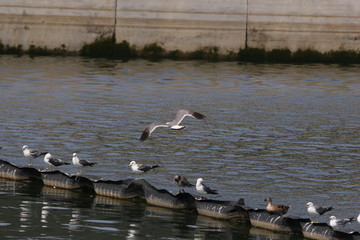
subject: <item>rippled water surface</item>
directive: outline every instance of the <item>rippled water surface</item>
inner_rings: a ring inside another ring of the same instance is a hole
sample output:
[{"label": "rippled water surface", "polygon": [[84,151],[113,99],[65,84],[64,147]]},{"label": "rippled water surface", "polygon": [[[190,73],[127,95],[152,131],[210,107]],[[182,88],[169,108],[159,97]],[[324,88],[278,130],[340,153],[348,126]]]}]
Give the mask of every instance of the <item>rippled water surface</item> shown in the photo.
[{"label": "rippled water surface", "polygon": [[[359,182],[360,162],[360,71],[359,66],[315,65],[244,65],[231,62],[162,61],[154,62],[139,60],[127,62],[73,58],[41,57],[37,58],[0,56],[0,158],[19,165],[27,164],[20,148],[26,144],[32,148],[51,152],[55,156],[70,161],[73,151],[83,158],[99,163],[95,167],[84,170],[85,176],[113,180],[136,177],[128,168],[131,159],[141,163],[161,165],[157,170],[142,176],[153,185],[174,192],[178,190],[170,179],[175,174],[185,175],[193,184],[199,176],[210,186],[221,192],[213,199],[234,200],[243,197],[248,205],[261,208],[265,206],[263,199],[270,195],[276,203],[293,205],[289,214],[307,218],[304,205],[309,201],[334,206],[333,215],[340,217],[356,216],[360,211]],[[259,232],[255,229],[190,214],[151,207],[142,202],[122,201],[57,189],[35,187],[21,183],[2,181],[0,185],[0,238],[58,238],[119,237],[131,239],[206,239],[256,239],[270,237],[274,239],[288,239],[286,235],[275,235],[270,232]],[[204,121],[188,118],[183,122],[188,126],[180,135],[158,128],[147,142],[137,141],[146,125],[156,121],[170,121],[178,110],[183,108],[197,111],[208,116]],[[76,169],[71,165],[60,168],[63,172],[75,173]],[[46,167],[42,159],[36,159],[35,166],[39,168]],[[359,229],[359,225],[352,224],[352,228]],[[327,222],[327,216],[320,220]],[[190,193],[197,194],[193,188]]]}]

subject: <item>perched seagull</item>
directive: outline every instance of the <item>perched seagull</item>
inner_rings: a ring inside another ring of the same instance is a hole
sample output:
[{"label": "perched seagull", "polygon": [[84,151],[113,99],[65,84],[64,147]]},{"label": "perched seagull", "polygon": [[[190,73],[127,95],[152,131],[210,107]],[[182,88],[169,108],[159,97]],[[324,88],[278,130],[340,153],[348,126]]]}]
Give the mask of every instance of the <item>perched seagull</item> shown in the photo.
[{"label": "perched seagull", "polygon": [[179,125],[181,122],[186,116],[190,116],[197,119],[204,119],[207,117],[206,116],[200,113],[187,110],[179,110],[176,115],[174,120],[170,122],[166,122],[166,124],[156,123],[151,123],[150,125],[146,127],[141,136],[139,140],[144,141],[149,138],[151,134],[156,128],[161,127],[169,128],[173,130],[181,130],[185,128],[187,126],[181,126]]},{"label": "perched seagull", "polygon": [[24,145],[22,148],[24,156],[28,158],[29,158],[29,165],[32,165],[32,159],[36,158],[43,155],[47,154],[47,152],[42,152],[35,150],[30,149],[27,145]]},{"label": "perched seagull", "polygon": [[98,163],[96,163],[90,162],[84,159],[80,159],[78,158],[76,153],[73,153],[73,155],[72,159],[73,165],[75,165],[78,169],[78,173],[76,174],[80,175],[81,173],[81,169],[84,167],[88,166],[92,166],[96,164]]},{"label": "perched seagull", "polygon": [[353,216],[352,218],[338,219],[334,216],[331,216],[329,217],[330,221],[329,223],[331,227],[343,227],[348,223],[352,222],[354,220]]},{"label": "perched seagull", "polygon": [[44,158],[45,163],[49,164],[51,167],[51,168],[60,166],[65,165],[70,165],[70,163],[66,162],[63,161],[63,160],[55,158],[49,153],[47,153]]},{"label": "perched seagull", "polygon": [[196,184],[196,190],[201,194],[218,194],[217,191],[217,190],[212,189],[207,186],[203,183],[203,179],[202,178],[198,178]]},{"label": "perched seagull", "polygon": [[329,211],[333,210],[333,208],[332,206],[328,207],[314,205],[312,202],[308,202],[305,206],[307,209],[308,214],[313,217],[316,218],[320,217],[320,216]]},{"label": "perched seagull", "polygon": [[183,190],[184,187],[192,187],[196,185],[191,184],[186,178],[186,177],[179,175],[175,175],[173,178],[173,179],[177,184],[179,187],[179,188]]},{"label": "perched seagull", "polygon": [[134,161],[131,161],[129,165],[131,168],[133,172],[140,173],[144,173],[152,169],[159,167],[159,165],[152,165],[138,164]]},{"label": "perched seagull", "polygon": [[360,223],[360,213],[357,218],[357,222]]},{"label": "perched seagull", "polygon": [[266,208],[267,211],[270,212],[277,213],[282,215],[287,213],[287,212],[291,207],[292,206],[280,205],[274,204],[273,205],[272,200],[270,197],[266,198],[263,200],[268,202],[268,204]]}]

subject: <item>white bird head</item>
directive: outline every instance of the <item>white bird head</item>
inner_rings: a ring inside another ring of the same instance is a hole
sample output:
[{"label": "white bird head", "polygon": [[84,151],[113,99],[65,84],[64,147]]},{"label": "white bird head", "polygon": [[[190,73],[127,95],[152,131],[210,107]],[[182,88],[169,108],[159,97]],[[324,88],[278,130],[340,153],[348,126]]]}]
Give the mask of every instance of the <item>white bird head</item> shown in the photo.
[{"label": "white bird head", "polygon": [[22,148],[22,150],[24,150],[28,148],[27,144],[26,146],[25,144]]},{"label": "white bird head", "polygon": [[334,216],[330,216],[329,219],[332,220],[336,220],[336,217]]},{"label": "white bird head", "polygon": [[51,158],[53,156],[49,153],[47,153],[44,158]]},{"label": "white bird head", "polygon": [[308,202],[305,206],[308,208],[311,207],[315,206],[314,205],[312,202]]},{"label": "white bird head", "polygon": [[198,178],[197,181],[197,185],[198,185],[202,184],[203,180],[202,178]]},{"label": "white bird head", "polygon": [[75,153],[73,153],[73,157],[77,157],[77,154]]},{"label": "white bird head", "polygon": [[132,166],[136,164],[136,162],[135,161],[131,161],[129,165],[130,166]]}]

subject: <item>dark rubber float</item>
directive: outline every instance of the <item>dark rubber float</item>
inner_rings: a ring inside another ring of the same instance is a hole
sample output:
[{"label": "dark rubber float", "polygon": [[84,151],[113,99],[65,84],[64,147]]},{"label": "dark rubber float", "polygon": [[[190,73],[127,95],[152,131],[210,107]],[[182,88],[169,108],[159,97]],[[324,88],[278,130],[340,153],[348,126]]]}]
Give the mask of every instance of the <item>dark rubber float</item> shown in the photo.
[{"label": "dark rubber float", "polygon": [[227,219],[249,220],[249,215],[247,211],[243,208],[244,204],[244,199],[241,198],[237,201],[230,201],[208,200],[209,199],[201,200],[197,200],[196,203],[197,212],[202,215],[203,215],[216,218]]},{"label": "dark rubber float", "polygon": [[145,197],[143,189],[143,186],[141,180],[140,182],[136,180],[130,179],[127,179],[123,180],[116,181],[106,180],[102,180],[94,181],[94,190],[96,194],[111,197],[122,199],[126,199],[140,197]]},{"label": "dark rubber float", "polygon": [[142,179],[138,180],[133,180],[136,181],[143,186],[146,202],[149,204],[156,206],[181,210],[188,209],[196,209],[196,206],[195,199],[191,194],[183,192],[174,195],[168,191],[164,189],[160,189],[160,190],[156,188],[146,181]]},{"label": "dark rubber float", "polygon": [[93,182],[89,179],[85,177],[74,175],[69,175],[59,171],[43,171],[45,172],[41,172],[41,174],[44,185],[52,187],[67,189],[80,189],[78,188],[86,189],[92,191],[93,191],[94,187],[93,186]]},{"label": "dark rubber float", "polygon": [[0,177],[3,178],[15,180],[41,180],[41,176],[40,172],[36,169],[31,167],[19,167],[8,162],[9,161],[1,160],[0,158]]},{"label": "dark rubber float", "polygon": [[300,223],[297,218],[296,218],[285,216],[280,215],[276,213],[271,213],[264,209],[247,209],[247,210],[249,214],[251,225],[254,226],[263,228],[275,231],[293,233],[300,233],[302,232],[301,228]]},{"label": "dark rubber float", "polygon": [[[269,212],[264,209],[254,209],[244,206],[244,200],[240,199],[236,201],[202,200],[197,200],[189,193],[181,192],[175,195],[164,189],[158,189],[143,179],[128,179],[116,181],[104,180],[93,181],[85,177],[74,175],[70,175],[57,171],[40,171],[31,167],[19,167],[1,159],[0,162],[0,178],[4,178],[14,180],[28,180],[22,183],[27,184],[31,183],[31,189],[36,188],[42,189],[44,196],[73,202],[77,199],[85,200],[90,205],[92,202],[93,198],[89,197],[96,193],[99,201],[115,204],[114,201],[126,201],[121,199],[137,198],[135,197],[145,198],[147,203],[154,206],[176,210],[188,210],[199,213],[198,217],[209,217],[217,221],[232,220],[237,220],[250,222],[251,226],[279,232],[284,232],[290,234],[294,234],[311,239],[328,240],[360,240],[360,233],[343,229],[334,229],[325,223],[311,223],[310,219],[306,219],[290,216],[285,216]],[[238,221],[226,221],[229,222],[238,224]],[[78,189],[80,191],[68,191],[68,190]],[[139,204],[139,202],[133,202],[130,204]],[[112,198],[101,199],[105,197],[110,197]],[[246,226],[244,223],[240,226]]]},{"label": "dark rubber float", "polygon": [[334,229],[326,223],[313,223],[308,219],[301,219],[303,220],[299,220],[302,228],[302,232],[304,236],[304,237],[308,238],[321,240],[325,239],[338,240],[351,240],[360,239],[360,233],[344,229],[341,231]]}]

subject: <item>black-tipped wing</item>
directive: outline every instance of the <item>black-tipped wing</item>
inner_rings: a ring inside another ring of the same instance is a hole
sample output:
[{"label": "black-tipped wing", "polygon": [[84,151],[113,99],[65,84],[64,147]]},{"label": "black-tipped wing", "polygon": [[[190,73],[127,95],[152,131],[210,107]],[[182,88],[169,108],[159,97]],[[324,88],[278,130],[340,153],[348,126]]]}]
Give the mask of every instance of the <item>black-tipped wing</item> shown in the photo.
[{"label": "black-tipped wing", "polygon": [[29,152],[31,156],[35,158],[43,155],[45,155],[49,152],[40,152],[36,150],[29,149]]},{"label": "black-tipped wing", "polygon": [[80,159],[82,160],[79,160],[79,162],[82,166],[86,167],[84,166],[92,166],[96,164],[98,163],[96,163],[90,162],[84,159]]},{"label": "black-tipped wing", "polygon": [[182,109],[184,110],[179,110],[176,115],[175,119],[173,120],[171,124],[174,125],[180,124],[180,123],[186,116],[190,116],[195,118],[198,119],[204,119],[205,117],[206,116],[202,114],[197,112],[194,112],[187,110]]},{"label": "black-tipped wing", "polygon": [[156,128],[160,127],[164,127],[168,128],[169,126],[169,125],[158,123],[151,123],[150,125],[146,127],[141,136],[139,140],[142,141],[144,141],[149,138],[151,134]]},{"label": "black-tipped wing", "polygon": [[321,215],[322,215],[327,212],[333,210],[333,207],[325,207],[321,206],[319,207],[315,207],[316,212]]},{"label": "black-tipped wing", "polygon": [[207,186],[204,184],[202,184],[203,186],[204,191],[208,194],[218,194],[217,191],[217,190],[212,189]]},{"label": "black-tipped wing", "polygon": [[206,117],[206,116],[202,114],[197,112],[193,112],[192,115],[194,117],[197,119],[205,119]]},{"label": "black-tipped wing", "polygon": [[191,187],[196,186],[194,185],[187,181],[189,180],[186,179],[180,179],[179,183],[177,184],[181,187]]},{"label": "black-tipped wing", "polygon": [[65,162],[60,159],[54,158],[53,157],[49,159],[49,163],[53,165],[54,166],[70,165],[70,163]]},{"label": "black-tipped wing", "polygon": [[139,140],[142,141],[144,141],[149,138],[150,134],[149,127],[146,127],[141,136]]},{"label": "black-tipped wing", "polygon": [[144,172],[146,172],[152,169],[159,167],[158,165],[150,165],[152,166],[148,165],[140,164],[138,166],[138,170]]}]

